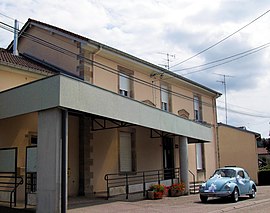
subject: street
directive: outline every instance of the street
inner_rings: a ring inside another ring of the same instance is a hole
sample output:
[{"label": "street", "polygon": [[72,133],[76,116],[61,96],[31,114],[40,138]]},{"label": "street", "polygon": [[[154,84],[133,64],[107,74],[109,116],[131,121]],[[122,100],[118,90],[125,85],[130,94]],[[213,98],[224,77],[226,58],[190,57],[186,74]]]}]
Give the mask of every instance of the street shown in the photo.
[{"label": "street", "polygon": [[200,201],[198,194],[194,195],[185,196],[177,197],[165,197],[160,200],[150,200],[128,201],[123,200],[121,201],[107,201],[102,203],[96,204],[87,205],[87,203],[83,203],[80,208],[80,205],[75,205],[68,211],[69,213],[88,212],[130,212],[183,212],[187,213],[208,212],[214,213],[229,212],[233,213],[242,212],[255,212],[264,213],[269,212],[270,206],[270,186],[258,186],[258,190],[257,195],[255,199],[251,199],[247,196],[239,198],[239,201],[236,203],[232,203],[226,199],[216,199],[218,198],[211,199],[205,204]]}]

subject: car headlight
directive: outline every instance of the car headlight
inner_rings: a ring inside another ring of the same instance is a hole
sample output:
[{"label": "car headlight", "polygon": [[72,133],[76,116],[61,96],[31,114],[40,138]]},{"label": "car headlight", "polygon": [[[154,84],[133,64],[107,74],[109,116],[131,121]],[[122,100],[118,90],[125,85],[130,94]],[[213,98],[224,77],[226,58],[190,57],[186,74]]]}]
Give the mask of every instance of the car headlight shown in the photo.
[{"label": "car headlight", "polygon": [[227,184],[224,186],[225,190],[230,191],[230,184]]},{"label": "car headlight", "polygon": [[206,183],[201,183],[203,184],[199,187],[201,188],[205,188],[206,187]]}]

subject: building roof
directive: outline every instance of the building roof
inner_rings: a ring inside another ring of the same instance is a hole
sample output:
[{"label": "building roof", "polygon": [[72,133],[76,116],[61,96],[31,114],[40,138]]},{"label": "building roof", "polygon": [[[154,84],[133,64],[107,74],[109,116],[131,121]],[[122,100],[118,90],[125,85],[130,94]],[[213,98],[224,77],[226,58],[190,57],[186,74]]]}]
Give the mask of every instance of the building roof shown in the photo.
[{"label": "building roof", "polygon": [[30,71],[41,74],[55,74],[56,72],[56,71],[47,67],[28,58],[22,55],[17,56],[6,50],[2,48],[0,48],[0,65],[6,65],[12,67],[19,68],[25,70]]},{"label": "building roof", "polygon": [[258,147],[257,149],[257,153],[261,155],[268,155],[269,154],[266,148],[262,148]]},{"label": "building roof", "polygon": [[[181,80],[185,82],[193,85],[209,92],[215,94],[216,97],[218,97],[222,94],[218,92],[198,83],[188,79],[182,76],[156,65],[136,57],[124,52],[98,42],[85,37],[71,32],[49,24],[45,23],[32,19],[28,19],[27,23],[23,26],[19,34],[19,38],[27,29],[33,25],[45,28],[45,29],[50,30],[56,31],[60,33],[62,35],[90,44],[117,54],[128,59],[130,59],[144,65],[152,68],[161,72],[161,73],[165,73],[172,76],[173,77]],[[8,47],[9,50],[11,50],[13,46],[12,42]]]},{"label": "building roof", "polygon": [[251,134],[255,134],[254,135],[256,139],[260,139],[261,138],[261,134],[259,133],[247,130],[245,127],[237,127],[222,123],[218,123],[218,127],[221,126],[222,126],[234,129],[239,131],[246,132]]}]

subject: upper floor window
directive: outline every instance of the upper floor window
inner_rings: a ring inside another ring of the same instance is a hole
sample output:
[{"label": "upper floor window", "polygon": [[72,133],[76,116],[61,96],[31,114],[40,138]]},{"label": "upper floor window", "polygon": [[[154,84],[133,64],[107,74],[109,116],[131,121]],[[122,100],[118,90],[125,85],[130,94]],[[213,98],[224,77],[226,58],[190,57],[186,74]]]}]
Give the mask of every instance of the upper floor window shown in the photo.
[{"label": "upper floor window", "polygon": [[130,97],[130,80],[128,76],[122,73],[120,73],[119,78],[119,93],[124,96]]},{"label": "upper floor window", "polygon": [[133,97],[133,84],[132,77],[133,73],[132,71],[127,69],[123,67],[118,66],[119,71],[119,94],[120,94],[127,97]]},{"label": "upper floor window", "polygon": [[161,85],[161,109],[165,111],[169,111],[169,99],[168,86],[164,85]]},{"label": "upper floor window", "polygon": [[201,98],[199,96],[195,95],[194,98],[194,117],[195,121],[202,121],[202,105]]}]

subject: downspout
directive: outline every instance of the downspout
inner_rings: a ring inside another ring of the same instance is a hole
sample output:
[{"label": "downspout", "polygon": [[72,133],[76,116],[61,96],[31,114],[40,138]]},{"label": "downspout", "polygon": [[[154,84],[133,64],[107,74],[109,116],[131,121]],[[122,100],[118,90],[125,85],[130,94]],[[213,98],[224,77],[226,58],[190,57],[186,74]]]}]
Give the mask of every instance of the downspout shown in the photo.
[{"label": "downspout", "polygon": [[18,37],[19,27],[19,23],[15,18],[14,25],[14,34],[13,49],[13,55],[17,56],[19,55],[18,52]]},{"label": "downspout", "polygon": [[92,82],[94,85],[94,70],[95,64],[94,66],[95,60],[95,56],[101,52],[102,50],[102,46],[99,46],[97,50],[92,53]]},{"label": "downspout", "polygon": [[216,143],[217,155],[216,153],[217,159],[217,165],[219,169],[220,165],[220,155],[219,140],[218,128],[217,117],[217,113],[216,100],[217,96],[215,97],[214,97],[212,101],[213,101],[213,111],[215,120],[214,124],[215,134],[214,138],[215,137]]}]

